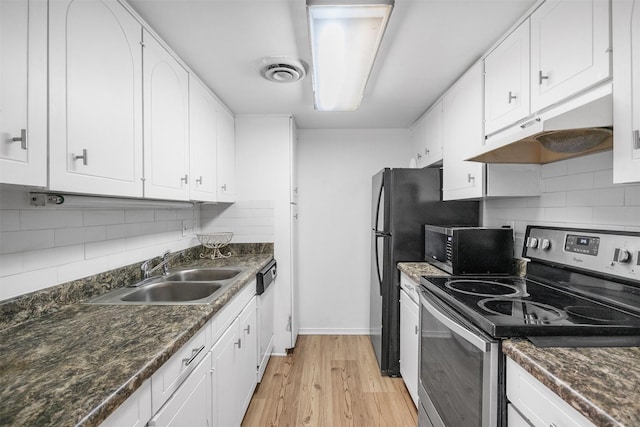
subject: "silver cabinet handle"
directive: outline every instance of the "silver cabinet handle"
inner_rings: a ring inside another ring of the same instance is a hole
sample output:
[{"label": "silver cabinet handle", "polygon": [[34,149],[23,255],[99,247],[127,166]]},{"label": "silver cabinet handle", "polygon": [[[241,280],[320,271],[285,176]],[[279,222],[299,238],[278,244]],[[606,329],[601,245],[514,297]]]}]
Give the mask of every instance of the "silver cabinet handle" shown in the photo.
[{"label": "silver cabinet handle", "polygon": [[243,330],[248,334],[250,334],[250,325],[247,325],[247,327]]},{"label": "silver cabinet handle", "polygon": [[517,97],[516,95],[513,95],[512,91],[509,91],[508,98],[508,103],[511,104],[513,99],[514,100],[518,98]]},{"label": "silver cabinet handle", "polygon": [[20,133],[20,137],[14,137],[10,140],[13,142],[21,142],[21,148],[25,150],[27,149],[27,140],[26,129],[21,129]]},{"label": "silver cabinet handle", "polygon": [[225,184],[224,183],[221,187],[222,190],[225,191],[227,190],[227,185]]},{"label": "silver cabinet handle", "polygon": [[185,173],[184,177],[180,178],[181,182],[185,182],[183,183],[188,184],[188,175],[186,174]]},{"label": "silver cabinet handle", "polygon": [[417,158],[419,161],[422,157],[420,153],[417,153]]},{"label": "silver cabinet handle", "polygon": [[205,345],[202,345],[200,348],[192,350],[192,354],[190,358],[187,358],[183,359],[183,364],[184,362],[185,366],[189,366],[205,348]]},{"label": "silver cabinet handle", "polygon": [[467,181],[469,183],[473,180],[475,180],[475,177],[473,176],[469,173],[468,172]]},{"label": "silver cabinet handle", "polygon": [[202,185],[202,184],[203,179],[201,175],[197,180],[196,178],[196,183]]},{"label": "silver cabinet handle", "polygon": [[415,329],[414,333],[417,335],[419,333],[419,329],[418,325],[415,325]]},{"label": "silver cabinet handle", "polygon": [[426,153],[424,154],[428,156],[430,152],[430,150],[426,148],[425,148],[424,152]]},{"label": "silver cabinet handle", "polygon": [[536,123],[536,122],[540,122],[541,120],[540,118],[536,118],[532,120],[531,120],[520,125],[521,128],[524,129]]},{"label": "silver cabinet handle", "polygon": [[239,338],[237,342],[234,343],[234,346],[238,346],[239,350],[241,347],[241,339]]},{"label": "silver cabinet handle", "polygon": [[539,85],[542,85],[543,80],[548,80],[549,78],[549,76],[547,74],[546,77],[540,69],[539,74]]},{"label": "silver cabinet handle", "polygon": [[634,149],[640,149],[640,130],[634,130],[633,133],[633,143]]},{"label": "silver cabinet handle", "polygon": [[82,152],[83,153],[81,156],[72,154],[72,159],[74,160],[78,160],[82,159],[83,161],[83,165],[87,165],[88,163],[88,158],[87,149],[83,149]]}]

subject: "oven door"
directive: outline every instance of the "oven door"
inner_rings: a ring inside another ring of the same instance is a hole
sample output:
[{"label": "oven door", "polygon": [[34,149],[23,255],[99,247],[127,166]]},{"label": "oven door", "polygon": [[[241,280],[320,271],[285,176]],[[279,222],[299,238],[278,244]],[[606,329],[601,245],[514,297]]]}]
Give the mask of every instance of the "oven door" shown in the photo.
[{"label": "oven door", "polygon": [[502,424],[499,407],[504,395],[500,385],[502,383],[499,368],[499,342],[487,336],[463,320],[427,291],[421,290],[420,316],[421,330],[420,346],[419,427],[432,427],[462,426],[469,427],[495,427]]}]

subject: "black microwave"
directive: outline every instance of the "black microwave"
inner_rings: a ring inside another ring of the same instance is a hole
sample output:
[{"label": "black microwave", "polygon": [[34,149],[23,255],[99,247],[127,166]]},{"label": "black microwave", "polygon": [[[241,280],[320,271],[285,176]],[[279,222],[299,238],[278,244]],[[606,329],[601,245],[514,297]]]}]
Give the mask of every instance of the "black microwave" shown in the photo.
[{"label": "black microwave", "polygon": [[512,272],[514,252],[513,230],[509,228],[490,228],[424,225],[424,238],[425,260],[450,274],[459,275],[507,274]]}]

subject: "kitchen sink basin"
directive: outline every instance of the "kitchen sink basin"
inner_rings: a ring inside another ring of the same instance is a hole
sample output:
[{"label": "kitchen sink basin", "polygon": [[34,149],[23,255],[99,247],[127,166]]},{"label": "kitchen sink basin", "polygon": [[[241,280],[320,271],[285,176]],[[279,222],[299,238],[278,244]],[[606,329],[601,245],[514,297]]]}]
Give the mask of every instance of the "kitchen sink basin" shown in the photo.
[{"label": "kitchen sink basin", "polygon": [[174,272],[165,277],[165,280],[170,281],[214,281],[227,280],[235,277],[243,271],[238,269],[212,268],[205,268],[201,269],[193,269]]},{"label": "kitchen sink basin", "polygon": [[121,300],[127,302],[179,302],[200,300],[208,297],[223,287],[223,284],[219,282],[183,282],[163,281],[165,282],[152,283],[122,297]]},{"label": "kitchen sink basin", "polygon": [[118,288],[110,292],[87,301],[86,304],[124,305],[133,304],[162,305],[183,304],[187,305],[202,304],[210,304],[231,285],[235,283],[238,277],[245,269],[229,267],[227,268],[212,268],[190,269],[175,271],[165,276],[159,276],[144,280],[129,287]]}]

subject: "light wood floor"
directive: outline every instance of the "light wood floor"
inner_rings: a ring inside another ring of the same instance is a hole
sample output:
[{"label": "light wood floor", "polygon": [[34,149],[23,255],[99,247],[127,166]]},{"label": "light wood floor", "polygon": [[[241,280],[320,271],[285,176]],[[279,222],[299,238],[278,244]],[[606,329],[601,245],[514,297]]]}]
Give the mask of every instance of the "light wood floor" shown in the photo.
[{"label": "light wood floor", "polygon": [[368,336],[299,336],[293,355],[271,358],[262,381],[256,390],[242,424],[243,427],[305,426],[321,427],[354,426],[373,427],[377,426],[400,427],[417,426],[417,411],[401,378],[389,378],[380,375]]}]

